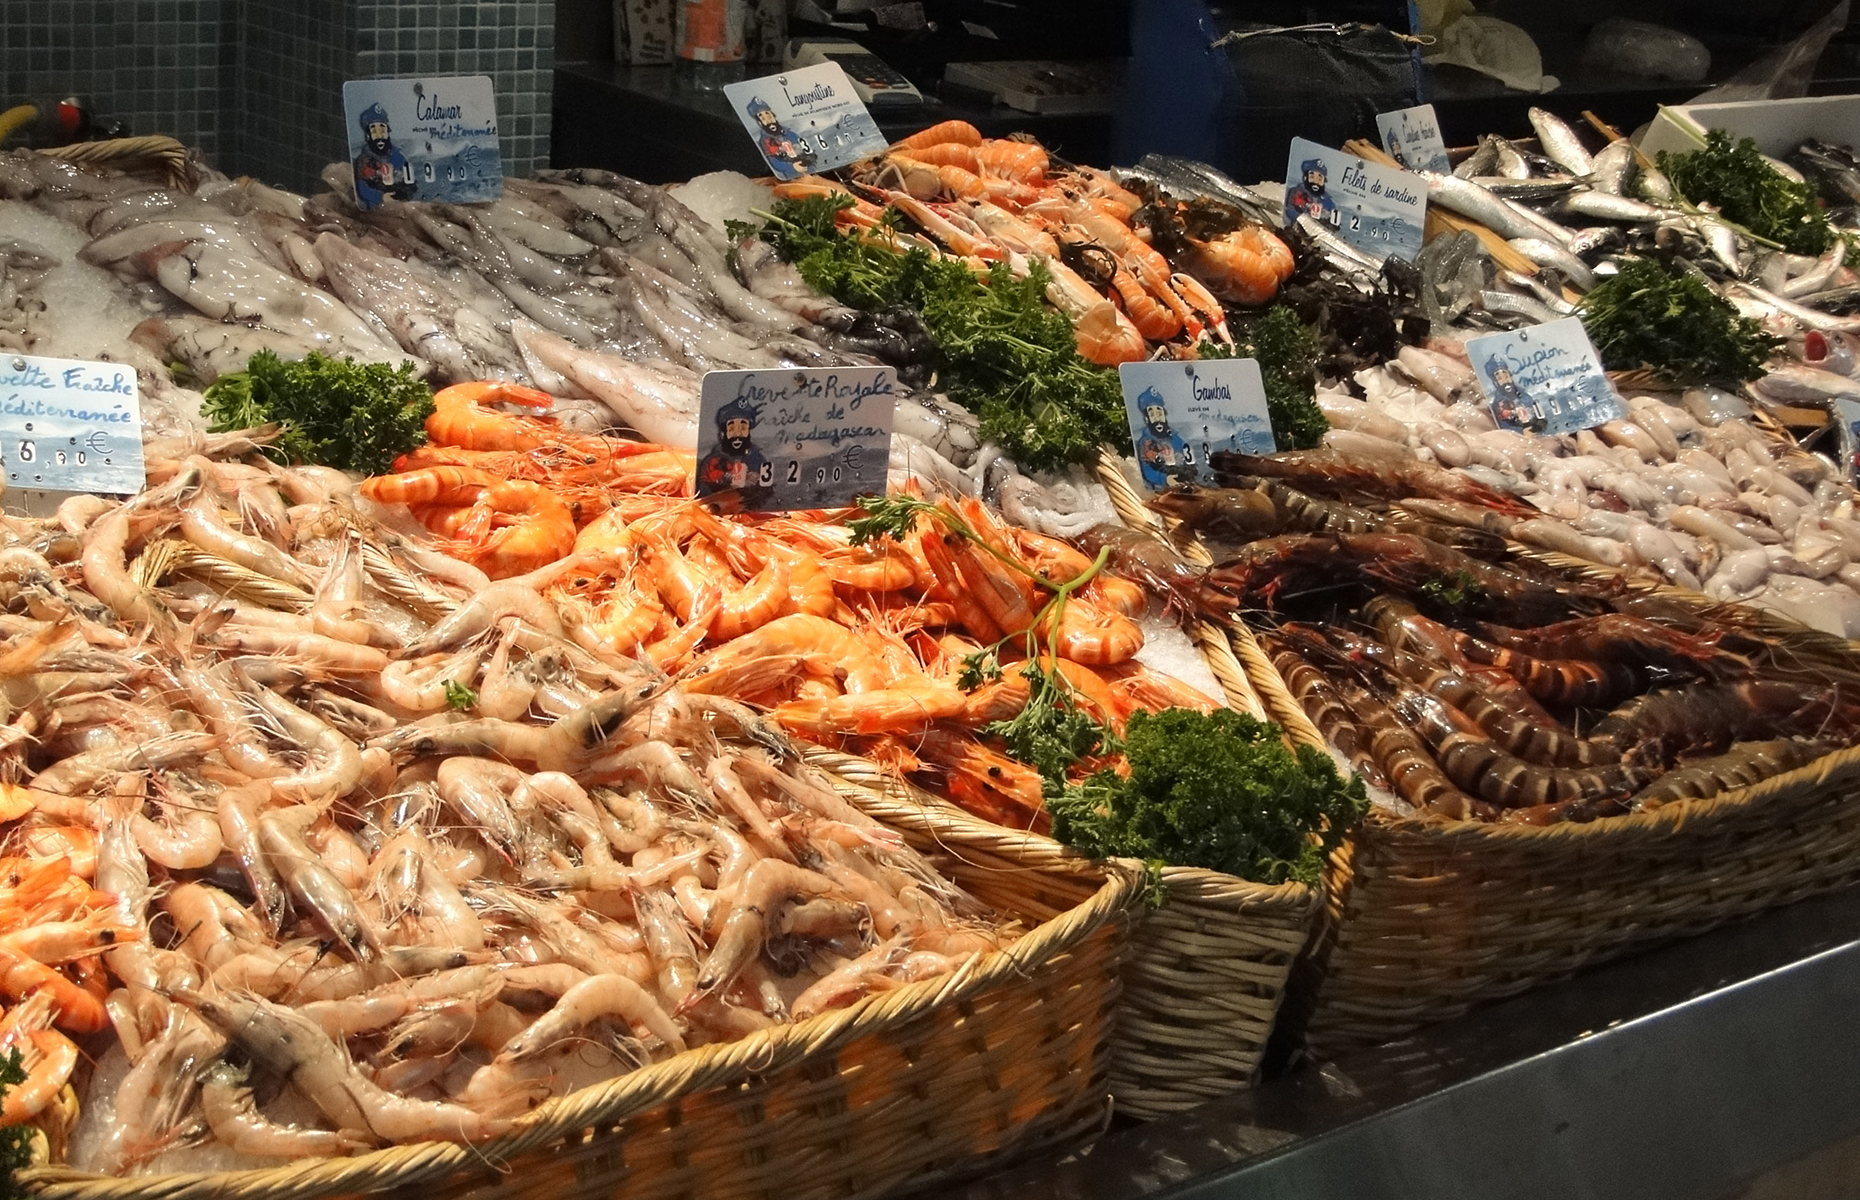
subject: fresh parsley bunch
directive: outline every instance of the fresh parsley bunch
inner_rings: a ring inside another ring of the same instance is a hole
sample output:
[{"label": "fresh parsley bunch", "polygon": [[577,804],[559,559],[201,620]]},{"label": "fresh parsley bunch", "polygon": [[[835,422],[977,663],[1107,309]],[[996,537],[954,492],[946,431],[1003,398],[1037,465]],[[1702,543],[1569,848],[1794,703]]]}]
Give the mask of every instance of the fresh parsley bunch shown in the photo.
[{"label": "fresh parsley bunch", "polygon": [[1832,247],[1835,233],[1818,203],[1816,187],[1810,183],[1794,183],[1768,164],[1754,140],[1746,137],[1734,143],[1726,130],[1709,130],[1704,150],[1680,153],[1662,151],[1657,155],[1658,166],[1684,198],[1694,204],[1709,203],[1717,207],[1725,219],[1783,246],[1790,253],[1819,256]]},{"label": "fresh parsley bunch", "polygon": [[286,427],[271,449],[288,462],[316,463],[371,475],[389,471],[395,458],[426,441],[424,423],[433,410],[433,395],[425,385],[412,377],[411,362],[396,369],[382,364],[363,364],[311,352],[300,362],[287,362],[268,350],[252,355],[245,371],[223,375],[206,391],[204,411],[216,433],[282,422]]},{"label": "fresh parsley bunch", "polygon": [[1758,378],[1781,341],[1765,333],[1757,321],[1744,317],[1696,275],[1648,258],[1624,260],[1617,274],[1598,283],[1582,301],[1580,317],[1606,368],[1617,370],[1649,369],[1660,378],[1681,385],[1733,385]]},{"label": "fresh parsley bunch", "polygon": [[1225,708],[1206,715],[1185,708],[1153,713],[1137,710],[1129,720],[1122,747],[1128,762],[1128,776],[1107,767],[1047,798],[1055,838],[1093,856],[1126,856],[1169,865],[1203,867],[1266,884],[1317,881],[1324,857],[1367,812],[1365,787],[1359,777],[1342,778],[1331,758],[1312,747],[1286,748],[1279,727]]}]

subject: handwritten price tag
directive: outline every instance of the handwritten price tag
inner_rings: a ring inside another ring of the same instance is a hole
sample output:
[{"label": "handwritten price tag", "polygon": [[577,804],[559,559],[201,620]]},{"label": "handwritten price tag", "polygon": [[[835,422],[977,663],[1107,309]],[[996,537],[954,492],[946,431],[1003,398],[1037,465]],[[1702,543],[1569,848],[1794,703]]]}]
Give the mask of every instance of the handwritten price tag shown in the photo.
[{"label": "handwritten price tag", "polygon": [[1407,262],[1422,248],[1427,188],[1416,175],[1381,166],[1298,137],[1291,142],[1286,180],[1285,217],[1289,226],[1305,215],[1326,226],[1354,248],[1379,258],[1392,255]]},{"label": "handwritten price tag", "polygon": [[376,208],[387,198],[406,201],[489,202],[502,195],[503,179],[493,82],[487,75],[409,79],[349,80],[343,88],[347,134],[357,202],[364,208]]},{"label": "handwritten price tag", "polygon": [[141,422],[135,372],[124,364],[23,356],[0,356],[0,457],[8,487],[64,491],[131,494],[141,491],[145,484]]},{"label": "handwritten price tag", "polygon": [[830,62],[766,77],[725,85],[724,95],[755,142],[758,150],[778,179],[791,180],[804,174],[823,172],[884,152],[887,142],[839,65]]},{"label": "handwritten price tag", "polygon": [[1465,349],[1488,399],[1495,419],[1502,429],[1554,435],[1568,433],[1626,417],[1626,407],[1611,385],[1578,317],[1571,317],[1544,324],[1467,340]]},{"label": "handwritten price tag", "polygon": [[884,494],[895,403],[896,375],[890,367],[707,372],[702,379],[696,490],[698,497],[734,491],[747,510],[784,511],[847,506],[862,495]]},{"label": "handwritten price tag", "polygon": [[1431,103],[1380,114],[1376,118],[1385,151],[1405,170],[1447,173],[1452,171],[1451,161],[1439,130],[1438,119]]},{"label": "handwritten price tag", "polygon": [[1259,365],[1255,359],[1215,359],[1202,361],[1125,363],[1118,367],[1133,443],[1143,482],[1154,491],[1174,485],[1209,481],[1208,458],[1215,451],[1232,450],[1252,454],[1270,454],[1276,451]]}]

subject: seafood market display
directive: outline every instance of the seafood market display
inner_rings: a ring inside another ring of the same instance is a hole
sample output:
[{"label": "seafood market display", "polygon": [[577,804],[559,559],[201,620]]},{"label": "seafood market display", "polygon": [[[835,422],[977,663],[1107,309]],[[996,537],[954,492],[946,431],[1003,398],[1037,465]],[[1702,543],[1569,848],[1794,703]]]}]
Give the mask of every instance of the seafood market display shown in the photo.
[{"label": "seafood market display", "polygon": [[[1777,162],[1726,136],[1658,161],[1533,108],[1530,139],[1485,136],[1450,174],[1425,175],[1432,236],[1413,263],[1365,255],[1307,214],[1288,226],[1280,192],[1163,155],[1107,171],[948,121],[839,172],[778,183],[720,174],[666,189],[600,170],[545,170],[489,204],[355,203],[346,165],[306,198],[193,164],[187,187],[29,152],[0,152],[0,350],[134,365],[145,426],[146,491],[0,517],[0,1071],[3,1126],[31,1121],[75,1088],[83,1113],[62,1153],[72,1167],[113,1174],[227,1170],[426,1141],[482,1143],[584,1085],[966,968],[1025,934],[844,798],[808,752],[852,753],[985,821],[1111,856],[1307,886],[1368,810],[1433,822],[1583,823],[1717,796],[1860,743],[1860,522],[1840,404],[1860,399],[1860,278],[1848,261],[1860,198],[1860,157],[1818,140]],[[741,495],[692,496],[704,373],[880,365],[900,381],[887,492],[836,510],[749,512]],[[1278,452],[1215,451],[1149,502],[1175,540],[1125,526],[1085,466],[1118,457],[1135,485],[1120,363],[1255,358]],[[1466,340],[1578,317],[1626,414],[1568,434],[1517,407],[1501,429]],[[1232,709],[1197,646],[1222,625],[1259,647],[1333,754]]]},{"label": "seafood market display", "polygon": [[[1140,662],[1147,593],[1063,540],[1007,524],[974,498],[929,503],[902,497],[871,512],[728,516],[682,496],[689,463],[676,452],[616,438],[575,434],[546,416],[512,416],[499,404],[547,408],[548,396],[515,385],[480,383],[447,387],[436,396],[428,444],[402,457],[398,472],[364,480],[360,495],[411,515],[444,538],[439,547],[495,579],[546,571],[565,636],[591,654],[638,655],[685,680],[686,689],[751,703],[789,733],[872,757],[931,785],[979,816],[1017,828],[1046,828],[1039,770],[987,746],[975,731],[1043,718],[1052,689],[1099,724],[1118,732],[1133,711],[1178,706],[1209,712],[1219,701]],[[461,670],[451,659],[435,659],[432,669]]]},{"label": "seafood market display", "polygon": [[[26,1119],[67,1081],[77,1056],[68,1035],[115,1033],[91,1075],[72,1163],[103,1171],[242,1165],[419,1140],[483,1140],[544,1098],[684,1050],[842,1006],[874,991],[947,973],[1015,934],[806,767],[782,727],[713,686],[687,688],[610,637],[586,638],[588,605],[552,591],[578,561],[498,580],[375,525],[350,478],[324,468],[268,466],[238,437],[149,445],[158,484],[126,504],[79,496],[53,519],[7,523],[8,753],[10,842],[2,988],[13,1007],[0,1034],[23,1050],[29,1082],[8,1092],[6,1119]],[[670,511],[636,526],[642,545],[674,546]],[[706,618],[742,619],[747,597],[699,599]],[[531,532],[519,530],[479,559],[488,566]]]},{"label": "seafood market display", "polygon": [[[1364,505],[1315,498],[1283,482],[1324,476],[1226,474],[1286,464],[1238,456],[1215,463],[1233,488],[1165,494],[1155,506],[1210,539],[1245,540],[1202,580],[1202,605],[1218,610],[1244,609],[1295,700],[1390,810],[1402,814],[1540,824],[1617,815],[1742,786],[1805,764],[1860,737],[1860,704],[1853,665],[1805,652],[1752,625],[1661,598],[1557,574],[1511,553],[1498,533],[1512,519],[1463,499],[1367,500]],[[1494,518],[1484,529],[1463,520],[1480,511]],[[1346,471],[1328,477],[1350,489]]]}]

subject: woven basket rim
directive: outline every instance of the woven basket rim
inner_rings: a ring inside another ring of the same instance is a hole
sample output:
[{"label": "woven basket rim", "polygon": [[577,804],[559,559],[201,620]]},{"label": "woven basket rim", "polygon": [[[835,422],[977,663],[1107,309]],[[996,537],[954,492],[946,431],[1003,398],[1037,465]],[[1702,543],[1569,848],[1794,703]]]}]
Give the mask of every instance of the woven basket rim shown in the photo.
[{"label": "woven basket rim", "polygon": [[[1374,807],[1359,826],[1355,837],[1408,839],[1511,846],[1535,843],[1542,846],[1606,837],[1657,839],[1669,837],[1683,828],[1738,818],[1758,804],[1774,807],[1793,798],[1811,798],[1823,783],[1836,778],[1860,777],[1860,746],[1835,750],[1804,766],[1745,787],[1723,791],[1712,796],[1675,801],[1650,810],[1578,822],[1538,826],[1448,818],[1396,816]],[[1717,600],[1688,589],[1631,578],[1622,572],[1557,552],[1513,545],[1520,554],[1551,567],[1576,573],[1598,582],[1623,581],[1629,590],[1669,599],[1699,611],[1734,610],[1746,626],[1768,632],[1825,639],[1830,655],[1842,642],[1860,659],[1860,642],[1843,641],[1760,610]],[[1261,692],[1289,711],[1302,711],[1275,667],[1263,655],[1247,658],[1248,666],[1265,674],[1255,681]],[[1302,728],[1286,721],[1288,731],[1304,742],[1328,751],[1328,744],[1306,720]]]},{"label": "woven basket rim", "polygon": [[[908,782],[886,774],[867,760],[811,744],[804,749],[804,757],[839,780],[863,789],[859,807],[890,825],[916,829],[939,838],[948,830],[964,841],[982,843],[979,847],[1032,867],[1066,870],[1087,870],[1106,860],[1093,859],[1051,838],[1039,834],[993,825]],[[1167,887],[1201,894],[1185,898],[1191,903],[1234,903],[1299,911],[1315,908],[1320,899],[1319,889],[1297,881],[1269,885],[1207,868],[1163,866],[1159,873]]]},{"label": "woven basket rim", "polygon": [[[1036,926],[1006,948],[969,959],[952,974],[865,997],[851,1006],[754,1033],[738,1041],[704,1046],[549,1101],[517,1120],[512,1131],[476,1145],[430,1142],[397,1145],[346,1158],[303,1159],[283,1166],[224,1172],[189,1172],[119,1178],[54,1166],[21,1171],[15,1176],[26,1194],[58,1200],[223,1200],[229,1193],[262,1194],[269,1200],[297,1200],[411,1187],[461,1171],[509,1161],[594,1127],[605,1127],[687,1095],[789,1068],[811,1057],[836,1050],[861,1037],[885,1033],[1006,982],[1019,979],[1075,947],[1138,902],[1141,865],[1127,860],[1081,860],[1068,871],[1102,880],[1090,898]],[[948,821],[948,835],[959,840],[992,833],[995,828],[956,810],[967,822]],[[888,802],[872,793],[880,808]]]},{"label": "woven basket rim", "polygon": [[1687,829],[1739,818],[1758,805],[1773,809],[1792,800],[1810,801],[1826,783],[1860,778],[1860,746],[1835,750],[1806,765],[1741,788],[1726,790],[1709,797],[1683,799],[1648,810],[1582,822],[1565,822],[1544,826],[1435,818],[1398,817],[1374,809],[1359,828],[1390,836],[1450,842],[1506,844],[1572,842],[1611,836],[1624,843],[1632,836],[1649,840],[1665,838]]}]

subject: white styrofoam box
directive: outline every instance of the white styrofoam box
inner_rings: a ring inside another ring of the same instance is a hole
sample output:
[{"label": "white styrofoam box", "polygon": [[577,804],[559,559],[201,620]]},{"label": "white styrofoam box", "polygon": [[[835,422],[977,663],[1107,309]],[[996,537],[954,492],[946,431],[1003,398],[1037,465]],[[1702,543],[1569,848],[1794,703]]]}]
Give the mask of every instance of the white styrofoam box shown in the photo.
[{"label": "white styrofoam box", "polygon": [[1662,107],[1639,143],[1640,149],[1651,156],[1661,151],[1686,152],[1703,148],[1705,130],[1721,127],[1735,138],[1753,137],[1762,152],[1773,157],[1785,156],[1810,136],[1843,145],[1860,144],[1860,95],[1835,96]]}]

